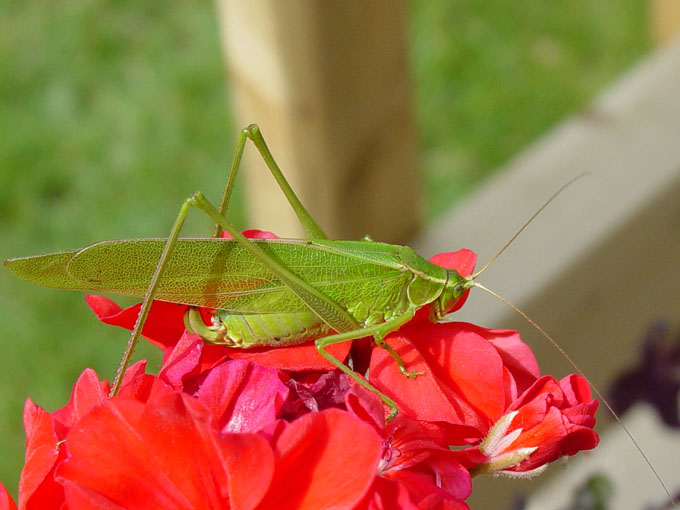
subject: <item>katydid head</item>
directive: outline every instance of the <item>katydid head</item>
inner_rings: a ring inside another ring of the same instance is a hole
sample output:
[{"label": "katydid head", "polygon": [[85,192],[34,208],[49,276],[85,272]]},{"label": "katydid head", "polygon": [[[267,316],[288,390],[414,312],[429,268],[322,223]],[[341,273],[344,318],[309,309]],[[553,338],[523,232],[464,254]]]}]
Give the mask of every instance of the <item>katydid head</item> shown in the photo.
[{"label": "katydid head", "polygon": [[474,276],[468,277],[463,277],[455,269],[447,269],[447,278],[446,283],[441,293],[431,305],[432,318],[437,321],[441,320],[445,316],[461,306],[462,306],[461,299],[467,290],[473,286],[473,280]]}]

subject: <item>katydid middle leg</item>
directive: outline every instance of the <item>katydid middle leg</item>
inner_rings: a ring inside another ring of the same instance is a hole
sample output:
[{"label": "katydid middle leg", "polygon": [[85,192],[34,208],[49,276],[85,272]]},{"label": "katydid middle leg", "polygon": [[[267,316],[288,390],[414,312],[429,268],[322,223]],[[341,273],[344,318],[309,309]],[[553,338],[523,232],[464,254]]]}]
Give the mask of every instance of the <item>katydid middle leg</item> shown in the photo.
[{"label": "katydid middle leg", "polygon": [[[279,168],[264,139],[259,128],[256,124],[252,124],[240,131],[228,176],[227,183],[224,190],[219,209],[219,214],[225,218],[242,159],[246,142],[249,138],[257,148],[266,164],[297,216],[302,226],[310,239],[329,239],[325,233],[304,207]],[[214,237],[220,237],[220,224],[216,221]]]}]

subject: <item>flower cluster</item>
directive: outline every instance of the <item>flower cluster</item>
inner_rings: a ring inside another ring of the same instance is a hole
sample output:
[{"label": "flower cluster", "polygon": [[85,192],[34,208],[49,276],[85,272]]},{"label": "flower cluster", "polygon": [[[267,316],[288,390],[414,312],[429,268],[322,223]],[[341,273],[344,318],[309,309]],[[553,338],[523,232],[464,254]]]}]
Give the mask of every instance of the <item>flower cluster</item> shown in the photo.
[{"label": "flower cluster", "polygon": [[[184,306],[155,301],[143,335],[165,351],[159,375],[146,374],[144,360],[127,369],[119,395],[108,398],[109,385],[89,369],[82,373],[66,406],[51,414],[27,400],[24,415],[28,449],[18,492],[19,508],[74,509],[346,509],[373,510],[384,509],[441,510],[469,508],[464,501],[472,491],[472,476],[482,473],[532,476],[554,459],[596,446],[599,438],[592,429],[597,405],[584,378],[573,374],[559,381],[540,374],[534,356],[515,331],[491,330],[463,322],[429,323],[426,310],[385,340],[404,360],[408,369],[423,373],[414,379],[404,377],[389,353],[366,339],[334,346],[330,351],[340,360],[351,358],[355,371],[368,374],[369,382],[395,400],[401,413],[386,424],[387,411],[379,397],[336,370],[309,345],[273,349],[241,350],[203,344],[198,336],[185,333],[183,323]],[[88,296],[88,304],[103,322],[131,328],[139,306],[123,310],[103,296]],[[432,261],[470,275],[476,258],[472,252],[463,250],[435,257]],[[17,508],[9,493],[0,485],[0,510]]]}]

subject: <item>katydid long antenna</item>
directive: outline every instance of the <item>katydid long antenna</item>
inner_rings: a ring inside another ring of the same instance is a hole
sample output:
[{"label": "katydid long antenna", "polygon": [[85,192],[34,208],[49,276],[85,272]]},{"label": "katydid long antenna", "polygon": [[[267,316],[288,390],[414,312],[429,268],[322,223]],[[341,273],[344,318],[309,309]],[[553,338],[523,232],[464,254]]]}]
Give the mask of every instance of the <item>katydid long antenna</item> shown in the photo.
[{"label": "katydid long antenna", "polygon": [[602,402],[623,430],[658,482],[663,489],[673,509],[679,508],[669,489],[654,466],[637,441],[599,389],[588,379],[583,371],[567,353],[548,333],[523,311],[505,298],[474,280],[488,269],[493,263],[552,201],[567,188],[588,173],[581,173],[564,184],[529,218],[500,250],[478,271],[468,278],[471,286],[484,290],[508,306],[521,316],[545,338],[549,341],[552,345],[567,361],[576,372],[588,381],[594,393]]},{"label": "katydid long antenna", "polygon": [[565,190],[574,183],[580,179],[588,175],[588,172],[584,172],[569,180],[564,184],[547,200],[541,206],[516,232],[504,246],[478,271],[471,276],[469,280],[474,280],[486,271],[517,238],[533,221],[547,206]]}]

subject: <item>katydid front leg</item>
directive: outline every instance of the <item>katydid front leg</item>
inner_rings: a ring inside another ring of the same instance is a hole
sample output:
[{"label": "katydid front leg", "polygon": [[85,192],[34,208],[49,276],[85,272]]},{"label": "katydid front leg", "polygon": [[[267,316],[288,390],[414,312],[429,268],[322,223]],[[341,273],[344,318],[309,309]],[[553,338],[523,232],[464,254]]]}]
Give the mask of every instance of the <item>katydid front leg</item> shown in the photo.
[{"label": "katydid front leg", "polygon": [[[315,344],[319,353],[335,366],[366,388],[378,394],[382,400],[391,410],[385,421],[391,421],[398,414],[398,408],[395,402],[339,360],[325,350],[328,346],[369,336],[373,336],[376,344],[384,348],[388,345],[383,340],[385,336],[398,329],[412,319],[415,313],[415,309],[409,309],[407,312],[383,323],[333,335],[317,339]],[[401,357],[391,347],[386,351],[394,357],[403,373],[414,376],[419,374],[406,371]]]}]

